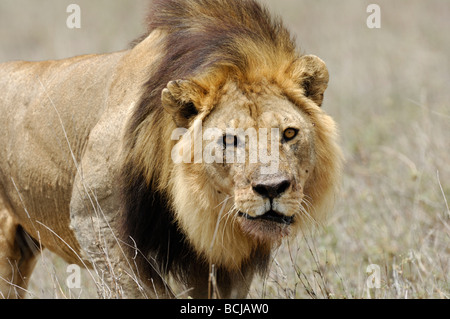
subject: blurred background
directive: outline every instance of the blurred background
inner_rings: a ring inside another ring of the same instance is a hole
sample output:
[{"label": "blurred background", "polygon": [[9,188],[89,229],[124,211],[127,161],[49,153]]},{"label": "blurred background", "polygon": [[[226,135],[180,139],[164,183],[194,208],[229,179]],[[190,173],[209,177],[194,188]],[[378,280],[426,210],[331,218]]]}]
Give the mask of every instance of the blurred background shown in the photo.
[{"label": "blurred background", "polygon": [[[274,255],[272,267],[267,277],[255,279],[250,298],[450,298],[450,213],[448,205],[450,198],[450,41],[450,2],[445,0],[377,0],[381,10],[381,29],[368,29],[366,21],[370,14],[366,12],[367,6],[375,1],[284,0],[266,1],[267,6],[282,17],[297,39],[301,53],[318,55],[328,64],[331,78],[323,107],[338,123],[346,162],[341,194],[326,226],[284,244]],[[111,52],[124,49],[145,31],[144,19],[149,0],[0,0],[0,61],[58,59],[82,54]],[[29,298],[96,298],[95,286],[84,272],[81,289],[69,289],[65,282],[67,264],[47,251],[40,260],[29,287]],[[66,7],[74,2],[81,7],[81,29],[68,29]],[[377,266],[380,284],[378,289],[366,284],[371,273],[366,270],[371,265]]]}]

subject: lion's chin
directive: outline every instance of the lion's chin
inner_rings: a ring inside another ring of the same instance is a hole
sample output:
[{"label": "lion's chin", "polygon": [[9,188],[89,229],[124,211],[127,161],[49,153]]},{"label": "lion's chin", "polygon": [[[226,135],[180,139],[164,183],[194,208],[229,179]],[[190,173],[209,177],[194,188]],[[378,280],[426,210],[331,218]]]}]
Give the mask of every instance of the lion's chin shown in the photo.
[{"label": "lion's chin", "polygon": [[249,214],[240,213],[239,224],[243,232],[253,238],[259,241],[266,243],[275,243],[279,244],[281,240],[289,235],[292,227],[293,219],[292,217],[277,216],[278,214],[271,211],[260,217],[255,218],[248,215]]}]

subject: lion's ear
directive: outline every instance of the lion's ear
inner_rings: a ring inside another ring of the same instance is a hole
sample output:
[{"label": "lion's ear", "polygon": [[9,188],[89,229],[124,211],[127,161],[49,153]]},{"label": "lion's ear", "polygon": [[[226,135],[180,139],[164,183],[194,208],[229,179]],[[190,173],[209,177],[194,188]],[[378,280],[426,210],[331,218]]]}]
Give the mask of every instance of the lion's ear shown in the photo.
[{"label": "lion's ear", "polygon": [[162,92],[162,107],[173,117],[174,121],[178,127],[188,127],[191,120],[200,112],[194,102],[196,96],[197,98],[202,90],[198,85],[191,81],[187,80],[176,80],[168,83],[166,88]]},{"label": "lion's ear", "polygon": [[300,71],[301,84],[305,92],[305,96],[309,98],[316,103],[319,107],[322,105],[324,97],[324,93],[328,86],[329,78],[329,73],[325,62],[316,56],[312,55],[307,55],[301,57],[299,61]]}]

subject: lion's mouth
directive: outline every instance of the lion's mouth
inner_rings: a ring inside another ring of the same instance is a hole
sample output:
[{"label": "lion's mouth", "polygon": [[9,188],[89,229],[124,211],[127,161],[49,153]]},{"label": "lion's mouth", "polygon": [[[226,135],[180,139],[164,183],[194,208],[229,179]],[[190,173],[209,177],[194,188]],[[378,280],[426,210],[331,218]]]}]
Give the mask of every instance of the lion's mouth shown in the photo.
[{"label": "lion's mouth", "polygon": [[249,220],[265,220],[278,223],[281,224],[287,225],[291,225],[292,224],[294,220],[294,216],[286,216],[277,212],[273,210],[270,210],[263,215],[257,217],[253,217],[245,213],[239,212],[239,216],[243,217]]},{"label": "lion's mouth", "polygon": [[278,242],[283,238],[289,235],[291,229],[291,225],[294,221],[294,217],[289,217],[281,214],[273,210],[271,210],[261,216],[253,217],[245,213],[240,212],[239,215],[241,217],[239,223],[243,232],[262,242],[271,243]]}]

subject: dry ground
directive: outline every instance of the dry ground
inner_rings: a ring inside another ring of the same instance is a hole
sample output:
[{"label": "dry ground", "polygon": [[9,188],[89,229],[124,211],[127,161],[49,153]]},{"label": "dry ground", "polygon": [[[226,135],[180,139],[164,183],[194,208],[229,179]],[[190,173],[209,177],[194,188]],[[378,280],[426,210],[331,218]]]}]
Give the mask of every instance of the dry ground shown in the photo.
[{"label": "dry ground", "polygon": [[[450,2],[443,0],[419,1],[415,0],[377,1],[382,11],[382,29],[369,29],[366,25],[366,6],[374,1],[279,0],[273,1],[266,0],[269,6],[281,15],[294,33],[303,52],[315,54],[326,60],[332,77],[324,106],[340,125],[342,145],[347,159],[341,194],[328,224],[320,230],[284,244],[275,254],[269,278],[256,278],[250,297],[262,298],[450,298],[450,213],[447,201],[450,201],[450,40],[448,33],[450,26]],[[122,49],[142,32],[147,0],[80,0],[76,1],[82,8],[82,29],[70,30],[65,27],[67,5],[75,1],[50,0],[0,0],[0,61],[21,59],[32,60],[59,58],[85,53],[106,52]],[[48,252],[42,257],[31,281],[29,297],[34,298],[96,298],[95,287],[84,272],[81,289],[67,289],[66,263]],[[381,280],[379,289],[368,289],[366,269],[370,264],[379,266]]]}]

